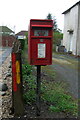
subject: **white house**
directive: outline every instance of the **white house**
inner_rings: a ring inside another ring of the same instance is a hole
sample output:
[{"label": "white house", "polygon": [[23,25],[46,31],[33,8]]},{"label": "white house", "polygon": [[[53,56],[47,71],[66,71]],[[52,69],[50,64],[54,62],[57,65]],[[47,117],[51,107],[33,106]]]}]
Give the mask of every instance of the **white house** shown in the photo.
[{"label": "white house", "polygon": [[63,44],[67,50],[67,52],[70,51],[75,55],[79,55],[80,57],[80,1],[79,1],[67,10],[62,13],[63,15],[64,13],[64,33],[63,40]]}]

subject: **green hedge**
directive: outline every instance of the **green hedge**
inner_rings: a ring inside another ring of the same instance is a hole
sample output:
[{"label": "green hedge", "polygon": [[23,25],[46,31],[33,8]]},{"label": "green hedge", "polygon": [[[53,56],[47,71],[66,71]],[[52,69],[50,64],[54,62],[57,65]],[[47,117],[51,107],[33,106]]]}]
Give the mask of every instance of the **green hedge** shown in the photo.
[{"label": "green hedge", "polygon": [[23,51],[25,44],[25,39],[19,39],[19,40],[21,43],[21,48]]}]

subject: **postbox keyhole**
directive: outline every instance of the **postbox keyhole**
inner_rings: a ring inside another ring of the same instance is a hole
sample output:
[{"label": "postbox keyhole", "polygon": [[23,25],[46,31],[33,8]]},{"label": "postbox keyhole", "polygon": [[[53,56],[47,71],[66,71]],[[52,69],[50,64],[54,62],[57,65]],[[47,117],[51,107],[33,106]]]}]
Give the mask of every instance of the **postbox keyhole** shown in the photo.
[{"label": "postbox keyhole", "polygon": [[44,40],[42,39],[40,39],[40,42],[44,42]]}]

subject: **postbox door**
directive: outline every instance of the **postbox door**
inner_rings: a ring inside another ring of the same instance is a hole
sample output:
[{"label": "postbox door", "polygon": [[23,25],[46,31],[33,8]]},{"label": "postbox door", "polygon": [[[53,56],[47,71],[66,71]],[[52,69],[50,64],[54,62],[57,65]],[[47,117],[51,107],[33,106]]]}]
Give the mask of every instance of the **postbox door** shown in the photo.
[{"label": "postbox door", "polygon": [[42,64],[43,65],[48,65],[46,64],[51,63],[51,58],[52,54],[51,56],[52,51],[51,47],[52,43],[51,45],[51,40],[49,39],[32,39],[32,62],[31,60],[32,64],[34,63],[36,65]]}]

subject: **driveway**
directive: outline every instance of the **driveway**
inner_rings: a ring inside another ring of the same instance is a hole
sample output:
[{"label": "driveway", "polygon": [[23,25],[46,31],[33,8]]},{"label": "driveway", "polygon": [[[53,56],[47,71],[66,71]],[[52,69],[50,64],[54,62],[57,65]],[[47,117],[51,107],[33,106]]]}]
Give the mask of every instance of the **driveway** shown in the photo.
[{"label": "driveway", "polygon": [[53,63],[51,67],[53,67],[53,68],[56,72],[57,74],[57,78],[56,79],[60,81],[65,81],[67,83],[68,87],[68,92],[70,92],[72,96],[74,96],[76,98],[80,97],[78,96],[79,94],[78,93],[78,89],[79,83],[78,85],[79,81],[78,83],[79,77],[79,73],[78,75],[79,70],[79,66],[78,65],[80,64],[78,64],[80,61],[80,59],[76,58],[75,57],[70,55],[66,55],[58,54],[54,53],[53,56]]}]

